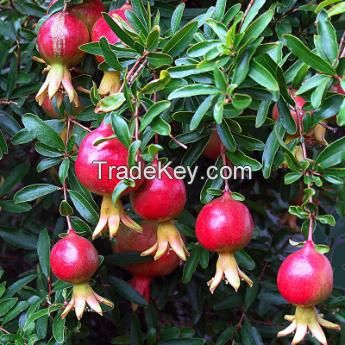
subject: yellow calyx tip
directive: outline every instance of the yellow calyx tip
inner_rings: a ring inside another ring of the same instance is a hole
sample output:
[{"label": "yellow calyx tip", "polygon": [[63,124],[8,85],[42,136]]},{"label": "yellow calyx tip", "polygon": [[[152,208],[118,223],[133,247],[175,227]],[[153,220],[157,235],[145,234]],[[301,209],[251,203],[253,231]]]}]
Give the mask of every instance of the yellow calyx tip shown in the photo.
[{"label": "yellow calyx tip", "polygon": [[141,253],[141,256],[146,256],[153,255],[155,260],[157,260],[163,256],[170,248],[184,261],[186,261],[186,259],[189,254],[181,235],[174,222],[175,221],[167,221],[165,222],[159,223],[157,230],[157,242],[151,247],[147,250]]},{"label": "yellow calyx tip", "polygon": [[302,342],[308,330],[309,330],[314,337],[323,345],[328,345],[327,340],[324,332],[322,327],[339,331],[341,329],[339,325],[323,319],[323,315],[318,313],[315,307],[305,307],[297,306],[295,315],[286,315],[284,318],[292,323],[289,326],[277,334],[278,337],[283,337],[295,332],[294,337],[292,341],[292,345],[298,344]]},{"label": "yellow calyx tip", "polygon": [[121,201],[117,201],[114,205],[111,198],[112,197],[107,195],[103,197],[100,214],[100,218],[98,223],[93,233],[92,238],[94,239],[100,236],[108,227],[109,231],[109,237],[111,238],[115,237],[119,228],[120,222],[129,228],[138,232],[142,232],[142,227],[133,220],[128,216],[123,208]]},{"label": "yellow calyx tip", "polygon": [[237,292],[243,279],[251,288],[253,286],[253,282],[245,273],[241,271],[238,265],[235,257],[233,253],[219,253],[219,256],[216,267],[216,274],[208,283],[209,288],[211,293],[213,294],[215,290],[219,285],[224,278],[225,282],[231,285],[235,290]]},{"label": "yellow calyx tip", "polygon": [[77,107],[81,106],[80,105],[79,98],[72,84],[72,78],[69,70],[66,66],[59,64],[54,64],[48,67],[48,71],[45,82],[43,84],[36,96],[36,101],[39,103],[40,107],[48,96],[50,100],[59,92],[60,88],[64,89],[69,98],[70,102]]},{"label": "yellow calyx tip", "polygon": [[99,95],[104,96],[110,95],[118,92],[121,86],[120,73],[121,72],[115,71],[105,71],[99,87],[98,90]]},{"label": "yellow calyx tip", "polygon": [[104,304],[112,308],[113,308],[113,303],[110,301],[100,296],[94,292],[89,283],[84,283],[78,284],[73,285],[73,293],[72,298],[65,309],[61,315],[61,318],[64,319],[69,313],[73,308],[79,321],[82,317],[84,312],[87,306],[92,310],[102,316],[103,314],[100,304]]}]

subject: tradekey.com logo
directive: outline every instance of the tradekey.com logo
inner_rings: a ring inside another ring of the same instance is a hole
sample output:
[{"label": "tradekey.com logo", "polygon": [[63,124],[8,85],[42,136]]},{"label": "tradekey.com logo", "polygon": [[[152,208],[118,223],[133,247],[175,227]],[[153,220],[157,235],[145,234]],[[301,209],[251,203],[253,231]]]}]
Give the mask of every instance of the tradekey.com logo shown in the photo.
[{"label": "tradekey.com logo", "polygon": [[[140,179],[152,180],[157,178],[162,180],[162,176],[168,176],[169,179],[176,179],[185,180],[190,186],[198,178],[202,180],[208,179],[215,180],[219,178],[219,177],[225,180],[252,180],[252,169],[248,166],[226,166],[218,167],[214,165],[208,167],[206,171],[206,176],[199,175],[199,166],[189,167],[191,166],[180,166],[172,167],[172,162],[158,162],[154,165],[144,165],[141,161],[136,165],[131,167],[125,166],[113,166],[108,164],[107,161],[93,161],[92,163],[98,166],[98,179],[101,180],[105,178],[110,180],[115,179],[122,180],[131,179],[133,180]],[[169,169],[170,167],[174,169]]]}]

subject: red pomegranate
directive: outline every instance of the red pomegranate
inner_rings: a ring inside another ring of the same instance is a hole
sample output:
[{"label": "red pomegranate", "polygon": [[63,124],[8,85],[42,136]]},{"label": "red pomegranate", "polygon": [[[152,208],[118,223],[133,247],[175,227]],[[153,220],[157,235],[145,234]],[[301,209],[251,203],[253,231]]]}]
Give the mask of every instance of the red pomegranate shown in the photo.
[{"label": "red pomegranate", "polygon": [[240,279],[245,280],[251,287],[253,283],[248,276],[239,269],[234,254],[238,250],[243,248],[250,242],[254,227],[253,220],[249,210],[244,204],[238,201],[234,200],[229,192],[225,192],[221,197],[215,199],[203,207],[198,216],[196,222],[196,236],[201,245],[206,249],[210,251],[217,252],[219,255],[215,277],[209,281],[210,291],[213,293],[224,277],[237,292],[240,285]]},{"label": "red pomegranate", "polygon": [[[100,219],[93,234],[93,238],[98,237],[105,229],[108,224],[110,238],[116,235],[120,222],[133,229],[140,231],[141,227],[132,220],[125,212],[120,201],[114,205],[112,201],[112,194],[115,188],[121,181],[124,177],[118,175],[125,169],[129,171],[128,162],[128,150],[115,135],[110,125],[103,122],[100,127],[88,134],[81,143],[75,165],[75,169],[76,175],[81,184],[90,191],[96,194],[103,196]],[[135,181],[137,189],[143,181],[138,178]],[[122,194],[125,194],[134,189],[129,189]]]},{"label": "red pomegranate", "polygon": [[89,41],[89,33],[84,23],[75,16],[67,12],[61,12],[53,15],[46,20],[39,29],[37,37],[37,47],[41,56],[49,65],[47,69],[48,73],[44,83],[36,96],[37,101],[41,106],[47,96],[51,99],[57,94],[60,88],[63,88],[68,96],[71,103],[79,107],[79,100],[76,92],[73,87],[69,67],[77,65],[82,60],[84,53],[78,48]]},{"label": "red pomegranate", "polygon": [[59,279],[73,284],[73,293],[72,298],[60,317],[65,318],[72,309],[75,308],[76,316],[80,320],[85,310],[86,304],[93,310],[102,316],[102,310],[99,303],[103,303],[111,307],[114,306],[112,302],[107,300],[95,293],[88,282],[98,269],[100,262],[97,251],[90,241],[78,235],[72,228],[65,237],[57,242],[51,251],[50,258],[50,262],[51,268],[55,276]]},{"label": "red pomegranate", "polygon": [[218,135],[216,130],[214,130],[211,135],[206,147],[205,148],[203,154],[203,155],[211,160],[215,161],[220,156],[221,152],[221,141]]},{"label": "red pomegranate", "polygon": [[144,184],[137,190],[131,193],[131,201],[133,209],[140,217],[144,219],[158,222],[157,237],[157,242],[147,250],[142,253],[142,255],[153,255],[156,261],[166,253],[170,246],[182,260],[186,260],[186,256],[188,253],[183,240],[177,228],[173,219],[179,215],[184,208],[186,201],[186,192],[184,183],[181,179],[177,179],[174,175],[174,171],[171,167],[167,167],[161,174],[159,174],[161,163],[156,161],[152,164],[156,171],[154,178],[146,180]]},{"label": "red pomegranate", "polygon": [[[80,19],[85,24],[89,31],[90,31],[97,20],[101,17],[101,13],[105,11],[105,8],[101,0],[84,0],[82,4],[74,5],[68,7],[68,11]],[[50,7],[59,0],[52,0],[50,3],[48,9]]]},{"label": "red pomegranate", "polygon": [[[169,250],[156,261],[153,260],[141,263],[128,265],[124,268],[134,276],[129,283],[149,302],[150,297],[150,287],[152,280],[156,277],[169,275],[171,273],[178,267],[181,262],[180,258],[176,255],[174,251]],[[145,221],[141,224],[143,229],[142,233],[135,232],[130,229],[123,227],[122,226],[114,242],[113,249],[113,253],[140,252],[153,245],[157,240],[157,223]]]},{"label": "red pomegranate", "polygon": [[[61,116],[60,115],[54,107],[53,104],[53,99],[49,99],[48,94],[44,99],[41,105],[42,109],[48,117],[53,118],[58,118]],[[63,94],[60,92],[59,92],[55,95],[56,101],[56,107],[59,109],[61,107],[63,100]]]},{"label": "red pomegranate", "polygon": [[[116,34],[112,30],[103,17],[102,16],[95,24],[92,29],[91,36],[91,40],[94,42],[99,42],[100,38],[103,37],[107,38],[108,42],[111,44],[115,44],[121,41]],[[118,92],[121,85],[120,78],[120,73],[117,71],[105,71],[100,86],[98,90],[99,94],[103,96]],[[125,4],[120,8],[109,12],[108,14],[115,19],[117,15],[127,22],[125,14],[126,11],[132,9],[131,5]],[[97,63],[102,63],[105,59],[101,56],[96,56]]]},{"label": "red pomegranate", "polygon": [[282,296],[290,303],[296,305],[296,313],[285,317],[287,320],[292,322],[290,326],[278,333],[278,337],[285,336],[296,331],[292,344],[297,344],[303,341],[304,337],[309,330],[321,344],[327,344],[326,338],[321,326],[337,330],[341,330],[339,326],[323,319],[317,312],[315,306],[324,301],[330,296],[333,288],[333,273],[331,265],[328,259],[323,255],[316,251],[314,243],[308,239],[303,248],[292,254],[287,257],[282,264],[279,270],[277,280],[278,289]]}]

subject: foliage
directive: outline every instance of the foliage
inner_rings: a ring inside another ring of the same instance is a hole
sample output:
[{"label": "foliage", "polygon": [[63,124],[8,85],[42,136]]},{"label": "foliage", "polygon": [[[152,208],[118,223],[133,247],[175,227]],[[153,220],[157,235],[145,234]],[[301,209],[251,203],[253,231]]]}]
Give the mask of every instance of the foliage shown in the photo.
[{"label": "foliage", "polygon": [[[275,278],[282,259],[304,240],[311,222],[320,251],[329,251],[335,273],[335,288],[332,297],[321,307],[323,314],[345,326],[344,274],[343,269],[345,198],[344,180],[345,174],[345,97],[333,89],[338,82],[345,90],[344,3],[340,1],[251,1],[249,6],[233,1],[219,0],[211,6],[209,1],[194,1],[178,4],[174,1],[153,1],[148,4],[132,0],[134,10],[129,17],[129,25],[111,22],[113,31],[121,38],[123,45],[110,45],[106,39],[80,47],[89,54],[74,72],[74,83],[81,90],[91,90],[90,95],[80,92],[84,109],[73,117],[73,134],[66,143],[59,135],[67,123],[64,112],[71,114],[71,107],[65,99],[58,118],[50,120],[33,99],[42,84],[42,66],[31,58],[38,55],[35,45],[37,28],[46,18],[47,3],[43,1],[0,1],[0,159],[0,233],[1,239],[0,344],[181,344],[188,345],[211,344],[289,344],[289,339],[276,340],[276,332],[284,326],[283,315],[291,309],[277,292]],[[188,189],[189,201],[185,210],[178,220],[178,226],[187,239],[191,254],[184,266],[168,277],[154,280],[153,301],[149,306],[125,281],[130,277],[120,268],[134,256],[112,253],[107,238],[94,243],[105,260],[95,278],[95,289],[115,302],[115,307],[102,318],[88,312],[80,323],[71,316],[65,321],[60,318],[62,304],[70,292],[70,286],[56,280],[49,271],[49,249],[66,230],[65,216],[70,215],[75,230],[89,238],[98,219],[99,200],[80,185],[74,174],[75,148],[86,133],[85,128],[96,128],[105,116],[109,118],[121,141],[130,148],[132,162],[139,151],[150,162],[158,151],[176,164],[200,166],[199,177]],[[254,288],[242,287],[238,294],[224,284],[211,296],[206,285],[214,270],[215,256],[198,246],[194,233],[195,218],[202,205],[218,195],[223,185],[223,179],[202,181],[206,168],[213,163],[201,156],[215,125],[229,159],[236,165],[249,165],[254,171],[252,180],[230,181],[231,187],[240,199],[243,195],[255,218],[255,237],[247,249],[238,253],[237,259],[255,281]],[[306,134],[321,124],[327,127],[327,146],[301,137],[289,110],[294,104],[288,89],[294,89],[308,101],[303,124]],[[96,90],[103,70],[120,70],[126,83],[118,94],[101,99]],[[340,334],[329,332],[329,344],[344,344],[345,330]],[[295,147],[306,144],[308,156],[300,160],[295,157]],[[275,123],[269,115],[277,102],[280,115]],[[106,61],[97,68],[92,55],[103,55]],[[134,114],[140,114],[140,136],[133,141],[138,118]],[[123,1],[106,1],[108,8],[117,8]],[[142,306],[132,313],[128,300]],[[50,12],[61,10],[64,3],[60,0]],[[302,232],[290,227],[295,220]],[[62,191],[67,184],[68,192],[66,198]],[[159,145],[154,143],[155,134],[159,136]]]}]

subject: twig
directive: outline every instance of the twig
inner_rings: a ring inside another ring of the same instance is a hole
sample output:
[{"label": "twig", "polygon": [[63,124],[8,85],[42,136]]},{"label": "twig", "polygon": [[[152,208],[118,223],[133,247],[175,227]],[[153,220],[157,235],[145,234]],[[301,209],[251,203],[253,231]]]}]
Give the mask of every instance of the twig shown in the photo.
[{"label": "twig", "polygon": [[341,40],[339,46],[339,58],[341,58],[345,57],[345,30],[341,38]]},{"label": "twig", "polygon": [[254,2],[254,0],[251,0],[248,4],[248,5],[245,11],[241,21],[241,27],[243,23]]},{"label": "twig", "polygon": [[180,141],[174,137],[174,136],[170,134],[169,137],[177,144],[181,147],[185,149],[188,149],[188,147]]},{"label": "twig", "polygon": [[6,99],[0,99],[0,104],[7,105],[13,104],[18,105],[17,102],[9,100],[5,98]]},{"label": "twig", "polygon": [[4,328],[5,327],[0,326],[0,331],[1,331],[6,334],[10,334],[11,333]]},{"label": "twig", "polygon": [[77,120],[71,119],[71,122],[81,128],[87,131],[87,132],[91,132],[92,130],[76,121]]},{"label": "twig", "polygon": [[[221,144],[221,155],[223,163],[223,166],[226,167],[227,165],[227,161],[225,152],[225,148],[223,144]],[[230,190],[228,177],[228,173],[226,170],[225,181],[225,187],[224,191],[227,192],[231,191]]]}]

